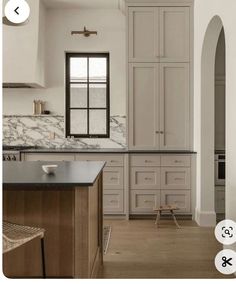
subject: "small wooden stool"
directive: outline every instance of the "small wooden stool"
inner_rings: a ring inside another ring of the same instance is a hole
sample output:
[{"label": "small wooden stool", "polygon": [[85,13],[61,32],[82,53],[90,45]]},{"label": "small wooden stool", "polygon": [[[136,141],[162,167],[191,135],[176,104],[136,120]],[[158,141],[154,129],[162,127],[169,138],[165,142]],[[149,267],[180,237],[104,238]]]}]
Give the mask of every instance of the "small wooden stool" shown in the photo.
[{"label": "small wooden stool", "polygon": [[165,206],[161,206],[157,208],[152,209],[156,212],[157,212],[157,215],[155,223],[157,226],[157,228],[160,220],[160,219],[162,211],[169,211],[172,216],[175,223],[177,227],[177,228],[181,228],[178,223],[174,213],[174,210],[178,210],[179,208],[175,206],[169,205],[163,205]]}]

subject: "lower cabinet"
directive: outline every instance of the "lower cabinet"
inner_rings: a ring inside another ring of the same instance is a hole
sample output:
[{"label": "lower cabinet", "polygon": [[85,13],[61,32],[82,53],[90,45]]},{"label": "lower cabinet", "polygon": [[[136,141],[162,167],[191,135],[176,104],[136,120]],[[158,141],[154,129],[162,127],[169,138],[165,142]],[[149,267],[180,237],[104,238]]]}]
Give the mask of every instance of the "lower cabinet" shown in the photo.
[{"label": "lower cabinet", "polygon": [[[154,213],[153,209],[161,205],[176,205],[179,209],[176,213],[185,214],[191,214],[191,155],[167,155],[153,154],[150,160],[150,155],[140,154],[130,155],[130,214],[152,214]],[[154,163],[147,163],[147,161],[157,161],[153,167]]]}]

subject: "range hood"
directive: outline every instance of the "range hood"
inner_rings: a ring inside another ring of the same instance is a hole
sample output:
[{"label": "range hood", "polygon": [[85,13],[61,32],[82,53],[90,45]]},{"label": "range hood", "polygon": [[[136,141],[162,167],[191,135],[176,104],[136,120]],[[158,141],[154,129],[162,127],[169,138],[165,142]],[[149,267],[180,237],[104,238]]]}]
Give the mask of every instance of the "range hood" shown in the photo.
[{"label": "range hood", "polygon": [[45,87],[45,68],[44,64],[45,62],[44,58],[45,54],[44,50],[45,48],[45,8],[43,2],[39,0],[27,0],[31,8],[31,13],[27,22],[23,25],[7,25],[3,23],[2,27],[3,29],[3,50],[3,88],[40,88]]}]

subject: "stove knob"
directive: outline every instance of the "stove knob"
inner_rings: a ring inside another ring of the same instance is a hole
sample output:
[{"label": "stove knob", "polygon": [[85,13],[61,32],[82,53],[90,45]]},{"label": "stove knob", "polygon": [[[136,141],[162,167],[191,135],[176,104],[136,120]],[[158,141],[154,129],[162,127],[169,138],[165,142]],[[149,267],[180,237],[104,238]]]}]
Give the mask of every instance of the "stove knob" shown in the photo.
[{"label": "stove knob", "polygon": [[11,161],[11,158],[8,154],[7,159],[7,161]]},{"label": "stove knob", "polygon": [[3,161],[5,161],[6,160],[4,154],[3,157]]},{"label": "stove knob", "polygon": [[16,157],[17,156],[13,155],[12,160],[15,161],[16,161]]}]

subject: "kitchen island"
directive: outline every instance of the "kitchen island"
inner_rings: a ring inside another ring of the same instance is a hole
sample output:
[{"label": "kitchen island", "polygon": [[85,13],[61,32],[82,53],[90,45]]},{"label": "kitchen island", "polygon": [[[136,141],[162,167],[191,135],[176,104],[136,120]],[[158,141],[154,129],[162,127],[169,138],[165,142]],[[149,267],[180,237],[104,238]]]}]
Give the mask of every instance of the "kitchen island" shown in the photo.
[{"label": "kitchen island", "polygon": [[[48,175],[42,171],[42,164],[53,164],[49,162],[3,162],[3,219],[7,221],[32,226],[40,227],[45,229],[45,251],[46,273],[47,277],[54,278],[91,278],[95,277],[99,268],[103,261],[103,220],[102,197],[102,174],[105,163],[93,161],[78,162],[57,162],[58,167],[54,175]],[[42,276],[41,267],[40,244],[39,239],[34,241],[4,255],[3,260],[3,268],[4,274],[8,277],[38,277]]]}]

